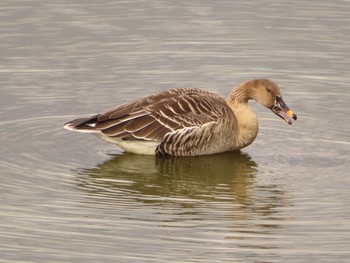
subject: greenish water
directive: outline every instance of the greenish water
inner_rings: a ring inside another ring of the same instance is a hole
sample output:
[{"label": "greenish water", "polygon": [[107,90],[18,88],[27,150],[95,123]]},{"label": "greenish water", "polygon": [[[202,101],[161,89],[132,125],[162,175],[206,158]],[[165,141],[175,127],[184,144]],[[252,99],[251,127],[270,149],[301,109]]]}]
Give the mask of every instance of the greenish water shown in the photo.
[{"label": "greenish water", "polygon": [[[348,262],[350,257],[350,211],[349,176],[350,150],[348,114],[350,110],[349,74],[350,8],[348,1],[319,2],[243,1],[99,1],[4,1],[0,2],[0,146],[0,262]],[[119,149],[92,136],[69,132],[61,128],[65,122],[76,117],[98,113],[110,107],[169,88],[194,86],[215,92],[225,97],[238,82],[255,77],[269,77],[279,84],[286,102],[299,117],[291,127],[268,110],[252,103],[260,124],[259,136],[253,144],[240,152],[190,158],[162,158],[125,154]]]}]

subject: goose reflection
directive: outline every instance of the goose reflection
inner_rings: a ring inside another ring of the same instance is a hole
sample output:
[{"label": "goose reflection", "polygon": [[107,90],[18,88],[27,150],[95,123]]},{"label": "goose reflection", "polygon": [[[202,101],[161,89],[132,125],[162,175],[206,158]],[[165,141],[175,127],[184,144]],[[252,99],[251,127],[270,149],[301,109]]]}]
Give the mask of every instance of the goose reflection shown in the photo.
[{"label": "goose reflection", "polygon": [[[140,218],[155,221],[157,225],[162,224],[180,225],[184,221],[190,222],[199,221],[214,225],[223,224],[225,231],[225,239],[239,240],[252,238],[263,235],[274,235],[274,230],[280,227],[280,221],[288,220],[288,215],[280,212],[278,208],[289,205],[285,193],[277,184],[264,182],[260,183],[257,177],[259,171],[258,166],[248,154],[240,152],[230,152],[210,156],[161,158],[153,156],[145,156],[129,154],[115,155],[110,159],[92,169],[81,169],[78,178],[77,187],[86,193],[87,202],[109,213],[113,211],[118,214],[124,214],[125,218]],[[259,248],[268,250],[271,246],[261,244]]]},{"label": "goose reflection", "polygon": [[[146,203],[152,203],[173,202],[185,207],[193,207],[200,201],[213,201],[232,203],[244,208],[256,209],[256,197],[251,195],[256,187],[255,176],[258,169],[257,165],[248,154],[240,152],[229,152],[210,156],[186,157],[172,157],[166,158],[128,154],[117,155],[93,168],[80,170],[77,185],[82,190],[88,192],[90,196],[98,196],[99,200],[108,197],[108,202],[117,199],[128,197]],[[277,200],[266,200],[260,209],[267,210],[281,202]],[[275,197],[277,190],[264,186],[262,190],[273,191],[271,199]]]}]

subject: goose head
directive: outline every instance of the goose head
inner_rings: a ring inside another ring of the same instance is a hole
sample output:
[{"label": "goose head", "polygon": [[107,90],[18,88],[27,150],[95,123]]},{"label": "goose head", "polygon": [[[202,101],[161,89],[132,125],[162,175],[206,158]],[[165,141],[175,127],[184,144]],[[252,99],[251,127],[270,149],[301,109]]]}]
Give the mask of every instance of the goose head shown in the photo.
[{"label": "goose head", "polygon": [[279,88],[277,84],[272,81],[268,79],[255,79],[257,80],[252,80],[247,83],[249,86],[249,97],[264,106],[268,108],[273,112],[284,120],[289,124],[292,124],[292,119],[297,120],[297,116],[293,112],[286,104],[283,99]]}]

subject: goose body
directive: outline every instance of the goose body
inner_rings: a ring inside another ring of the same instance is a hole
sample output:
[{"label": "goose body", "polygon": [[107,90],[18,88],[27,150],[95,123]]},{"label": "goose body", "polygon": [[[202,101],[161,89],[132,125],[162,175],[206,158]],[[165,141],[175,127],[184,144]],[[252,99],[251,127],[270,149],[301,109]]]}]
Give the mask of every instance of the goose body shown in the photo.
[{"label": "goose body", "polygon": [[222,152],[238,150],[247,146],[253,142],[258,133],[258,122],[256,116],[248,105],[248,100],[253,99],[270,109],[291,124],[291,118],[296,119],[296,115],[289,109],[282,99],[278,86],[269,79],[255,79],[238,84],[232,91],[226,100],[213,93],[204,90],[193,88],[181,88],[168,90],[128,103],[112,108],[102,113],[86,118],[75,119],[65,124],[65,129],[94,134],[104,140],[114,143],[128,152],[139,154],[154,155],[192,156],[213,154]]}]

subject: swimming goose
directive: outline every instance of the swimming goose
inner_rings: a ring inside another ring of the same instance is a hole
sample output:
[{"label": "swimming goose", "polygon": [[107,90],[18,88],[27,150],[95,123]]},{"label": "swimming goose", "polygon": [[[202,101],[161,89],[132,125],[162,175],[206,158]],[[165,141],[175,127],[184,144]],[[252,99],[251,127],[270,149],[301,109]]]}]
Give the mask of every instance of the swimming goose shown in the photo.
[{"label": "swimming goose", "polygon": [[283,101],[278,85],[269,79],[255,79],[240,83],[231,92],[226,100],[213,93],[204,90],[193,88],[178,88],[165,91],[128,103],[112,108],[102,113],[86,118],[79,118],[66,123],[64,127],[69,130],[94,134],[107,141],[114,143],[128,152],[139,154],[154,155],[193,156],[213,154],[222,152],[238,150],[251,144],[257,136],[258,130],[258,122],[256,116],[248,105],[248,100],[252,99],[270,109],[289,124],[293,124],[291,119],[297,120],[296,116]]}]

